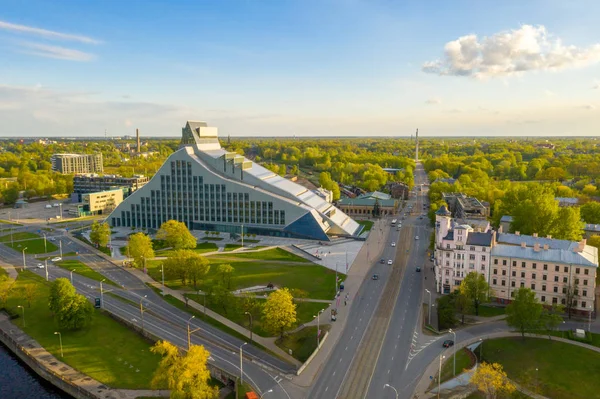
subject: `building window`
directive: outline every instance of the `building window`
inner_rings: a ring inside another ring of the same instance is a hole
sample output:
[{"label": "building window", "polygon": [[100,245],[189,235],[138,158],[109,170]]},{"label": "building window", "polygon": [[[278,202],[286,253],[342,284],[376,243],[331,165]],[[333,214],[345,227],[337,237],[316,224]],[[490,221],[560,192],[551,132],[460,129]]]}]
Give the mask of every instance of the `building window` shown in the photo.
[{"label": "building window", "polygon": [[506,270],[502,270],[502,275],[505,276],[506,276]]},{"label": "building window", "polygon": [[516,272],[514,269],[512,272],[512,277],[516,277]]},{"label": "building window", "polygon": [[526,262],[521,262],[521,267],[524,268],[526,267]]},{"label": "building window", "polygon": [[486,260],[486,256],[484,255],[482,255],[481,258],[482,261],[485,261]]},{"label": "building window", "polygon": [[493,280],[493,284],[496,285],[497,283],[497,279],[494,278]]},{"label": "building window", "polygon": [[581,307],[584,308],[586,308],[586,304],[587,305],[585,301],[582,301],[581,303]]},{"label": "building window", "polygon": [[546,291],[546,285],[542,285],[542,291]]},{"label": "building window", "polygon": [[554,276],[554,282],[558,282],[559,281],[559,277],[558,276]]},{"label": "building window", "polygon": [[542,278],[545,282],[547,279],[547,275],[544,274],[542,277]]},{"label": "building window", "polygon": [[568,283],[568,278],[567,277],[563,277],[563,283]]},{"label": "building window", "polygon": [[536,269],[537,265],[536,263],[533,263],[532,266],[533,269]]},{"label": "building window", "polygon": [[497,275],[497,270],[495,267],[493,270],[493,274],[496,275]]},{"label": "building window", "polygon": [[546,264],[543,265],[543,270],[546,271],[548,270],[548,265]]},{"label": "building window", "polygon": [[470,254],[469,259],[471,260],[475,260],[475,255],[474,254]]},{"label": "building window", "polygon": [[502,260],[502,265],[505,266],[507,265],[507,261],[506,260]]},{"label": "building window", "polygon": [[525,272],[521,272],[521,278],[525,278]]},{"label": "building window", "polygon": [[520,282],[520,288],[524,288],[525,284],[524,282]]},{"label": "building window", "polygon": [[567,273],[568,273],[568,268],[566,265],[564,268],[564,272]]},{"label": "building window", "polygon": [[504,280],[502,280],[501,285],[504,286],[506,285],[506,281]]},{"label": "building window", "polygon": [[498,265],[498,259],[494,259],[494,265]]},{"label": "building window", "polygon": [[555,272],[559,272],[559,266],[557,265],[555,265]]},{"label": "building window", "polygon": [[512,264],[513,267],[516,267],[516,261],[513,261]]},{"label": "building window", "polygon": [[589,280],[583,280],[583,285],[587,285],[588,281]]},{"label": "building window", "polygon": [[515,287],[515,281],[512,281],[511,283],[511,287]]},{"label": "building window", "polygon": [[566,287],[563,287],[562,289],[562,293],[565,294],[566,294],[567,290],[566,291]]},{"label": "building window", "polygon": [[470,249],[470,251],[475,251],[476,250],[474,246],[471,246]]},{"label": "building window", "polygon": [[555,297],[553,297],[552,300],[552,304],[557,304],[558,302],[557,298]]},{"label": "building window", "polygon": [[531,285],[531,289],[534,290],[535,290],[535,283],[532,283]]},{"label": "building window", "polygon": [[580,274],[580,268],[576,268],[576,272],[575,270],[576,274]]},{"label": "building window", "polygon": [[589,270],[588,269],[584,269],[584,275],[589,275]]},{"label": "building window", "polygon": [[558,293],[558,288],[556,285],[554,288],[553,286],[553,291],[554,293]]},{"label": "building window", "polygon": [[450,244],[446,244],[446,249],[450,249]]},{"label": "building window", "polygon": [[541,296],[541,302],[545,302],[546,301],[546,297],[545,296]]},{"label": "building window", "polygon": [[579,284],[579,279],[577,279],[579,278],[575,279],[575,284]]},{"label": "building window", "polygon": [[532,279],[536,279],[536,273],[532,273]]},{"label": "building window", "polygon": [[582,290],[582,295],[583,297],[587,297],[587,290]]}]

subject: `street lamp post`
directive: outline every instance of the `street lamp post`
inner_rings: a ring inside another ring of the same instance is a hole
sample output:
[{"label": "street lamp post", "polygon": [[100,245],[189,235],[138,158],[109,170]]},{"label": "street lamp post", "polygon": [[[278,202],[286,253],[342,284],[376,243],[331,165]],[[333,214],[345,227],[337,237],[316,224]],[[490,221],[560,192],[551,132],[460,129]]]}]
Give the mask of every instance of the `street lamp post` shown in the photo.
[{"label": "street lamp post", "polygon": [[429,294],[428,311],[428,324],[431,325],[431,300],[432,302],[431,295],[431,291],[430,291],[427,289],[424,290]]},{"label": "street lamp post", "polygon": [[384,386],[385,389],[387,387],[392,389],[394,390],[396,399],[400,398],[399,397],[398,392],[394,387],[389,384],[386,383]]},{"label": "street lamp post", "polygon": [[251,313],[249,312],[244,312],[246,313],[244,314],[249,316],[250,325],[249,323],[250,336],[250,340],[252,344],[253,337],[252,336],[253,318]]},{"label": "street lamp post", "polygon": [[25,317],[25,313],[24,306],[19,305],[16,307],[21,308],[23,317],[23,327],[26,327]]},{"label": "street lamp post", "polygon": [[164,264],[161,264],[162,281],[162,294],[164,297],[165,293],[165,289],[164,274]]},{"label": "street lamp post", "polygon": [[106,280],[104,279],[100,281],[101,300],[101,306],[99,307],[104,308],[103,297],[103,282]]},{"label": "street lamp post", "polygon": [[267,391],[260,396],[260,399],[262,399],[266,394],[274,392],[273,391],[273,389],[271,389]]},{"label": "street lamp post", "polygon": [[47,259],[45,259],[45,269],[46,281],[49,281],[48,270]]},{"label": "street lamp post", "polygon": [[588,332],[591,332],[591,319],[593,308],[592,306],[589,307],[588,318]]},{"label": "street lamp post", "polygon": [[245,341],[240,347],[240,379],[242,385],[243,383],[243,347],[248,344]]},{"label": "street lamp post", "polygon": [[317,317],[317,345],[319,350],[320,348],[320,314],[324,312],[325,309],[321,309],[317,314],[316,316],[313,316],[313,318]]},{"label": "street lamp post", "polygon": [[144,331],[144,314],[143,303],[143,299],[147,297],[145,294],[143,298],[140,298],[140,306],[141,320],[141,324],[142,334]]},{"label": "street lamp post", "polygon": [[25,249],[24,247],[22,251],[23,259],[23,270],[27,269],[26,268],[26,261],[25,252],[28,248],[26,246]]},{"label": "street lamp post", "polygon": [[244,228],[242,223],[241,225],[241,243],[243,249],[244,246]]},{"label": "street lamp post", "polygon": [[62,337],[60,332],[54,332],[54,334],[59,336],[59,340],[60,348],[61,358],[65,357],[64,356],[63,351],[62,341]]},{"label": "street lamp post", "polygon": [[479,361],[482,362],[483,362],[483,341],[480,337],[479,342],[480,340],[480,357]]},{"label": "street lamp post", "polygon": [[453,374],[455,377],[456,373],[456,333],[451,329],[449,329],[449,331],[452,335],[453,334],[454,339],[454,343],[453,348],[454,346],[453,355]]},{"label": "street lamp post", "polygon": [[192,316],[187,322],[187,329],[188,347],[188,351],[190,350],[191,346],[191,334],[201,329],[200,327],[197,328],[193,330],[190,329],[190,324],[191,320],[195,318],[195,316]]},{"label": "street lamp post", "polygon": [[62,248],[62,241],[59,240],[60,255],[61,259],[63,255]]},{"label": "street lamp post", "polygon": [[437,398],[439,399],[440,397],[441,379],[441,372],[442,360],[446,358],[444,357],[446,356],[440,355],[439,369],[438,380],[438,387]]},{"label": "street lamp post", "polygon": [[73,286],[73,272],[77,269],[72,269],[70,272],[70,281]]},{"label": "street lamp post", "polygon": [[44,238],[44,242],[45,252],[43,253],[47,253],[47,238],[46,233],[43,233]]}]

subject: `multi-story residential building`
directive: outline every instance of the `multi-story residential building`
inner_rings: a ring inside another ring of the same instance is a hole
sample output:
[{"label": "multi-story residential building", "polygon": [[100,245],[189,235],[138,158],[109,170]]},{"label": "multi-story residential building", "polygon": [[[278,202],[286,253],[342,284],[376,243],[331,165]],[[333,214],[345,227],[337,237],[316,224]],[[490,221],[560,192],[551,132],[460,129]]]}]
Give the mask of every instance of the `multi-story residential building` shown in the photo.
[{"label": "multi-story residential building", "polygon": [[469,197],[463,193],[443,193],[442,195],[444,200],[448,205],[448,207],[453,216],[458,219],[486,219],[489,215],[489,204],[480,202],[477,198]]},{"label": "multi-story residential building", "polygon": [[51,158],[52,170],[65,174],[94,173],[103,173],[103,162],[102,153],[96,154],[54,154]]},{"label": "multi-story residential building", "polygon": [[522,287],[531,288],[544,305],[563,304],[571,297],[573,311],[587,315],[594,307],[595,280],[598,266],[598,248],[587,245],[585,239],[579,242],[542,237],[522,235],[518,232],[511,234],[502,233],[502,227],[496,232],[488,228],[483,232],[477,232],[470,226],[453,221],[446,207],[441,207],[436,214],[435,258],[436,286],[438,292],[446,293],[452,292],[469,272],[476,271],[483,274],[490,285],[492,298],[501,303],[509,303],[516,289]]},{"label": "multi-story residential building", "polygon": [[141,175],[136,175],[130,178],[114,175],[83,174],[82,174],[74,176],[73,182],[73,194],[72,198],[73,202],[81,202],[83,194],[111,190],[117,188],[123,188],[125,189],[124,193],[125,197],[144,186],[149,181],[149,177]]},{"label": "multi-story residential building", "polygon": [[115,189],[113,190],[83,194],[82,202],[84,203],[83,211],[92,214],[106,214],[113,211],[123,200],[124,189]]},{"label": "multi-story residential building", "polygon": [[179,150],[172,154],[148,183],[125,199],[110,215],[107,220],[114,227],[135,227],[157,229],[164,222],[172,219],[184,222],[191,229],[238,233],[242,232],[261,235],[329,240],[329,235],[352,236],[360,233],[362,226],[314,192],[282,177],[234,152],[229,152],[221,148],[216,128],[207,126],[205,122],[188,121],[182,131],[182,138]]}]

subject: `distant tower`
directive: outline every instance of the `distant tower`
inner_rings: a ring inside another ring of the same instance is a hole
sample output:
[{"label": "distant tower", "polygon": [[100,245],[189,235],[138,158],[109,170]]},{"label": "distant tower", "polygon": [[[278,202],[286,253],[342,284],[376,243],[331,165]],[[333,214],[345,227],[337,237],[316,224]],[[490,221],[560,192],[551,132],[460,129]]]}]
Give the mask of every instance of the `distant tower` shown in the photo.
[{"label": "distant tower", "polygon": [[415,158],[415,162],[418,162],[419,156],[419,143],[418,132],[418,128],[416,131],[415,139],[416,137],[416,141]]},{"label": "distant tower", "polygon": [[141,152],[141,145],[140,140],[139,129],[136,128],[137,147],[136,149],[138,154],[139,153]]},{"label": "distant tower", "polygon": [[228,139],[227,144],[229,145],[231,143],[230,136],[231,135],[228,135]]}]

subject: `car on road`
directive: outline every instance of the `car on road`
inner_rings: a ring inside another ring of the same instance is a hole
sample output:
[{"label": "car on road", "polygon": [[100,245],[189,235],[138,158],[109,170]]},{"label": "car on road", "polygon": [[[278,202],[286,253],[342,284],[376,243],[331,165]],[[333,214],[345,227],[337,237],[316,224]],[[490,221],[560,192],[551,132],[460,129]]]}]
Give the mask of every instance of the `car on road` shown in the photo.
[{"label": "car on road", "polygon": [[454,341],[452,340],[445,340],[443,343],[443,347],[446,348],[448,348],[454,345]]},{"label": "car on road", "polygon": [[42,263],[38,263],[37,266],[37,268],[44,269],[44,265]]},{"label": "car on road", "polygon": [[52,207],[52,205],[48,204],[44,207],[47,209],[51,209]]},{"label": "car on road", "polygon": [[387,264],[390,265],[392,265],[393,261],[392,260],[388,260]]},{"label": "car on road", "polygon": [[53,237],[49,237],[48,240],[51,241],[55,241],[57,240]]},{"label": "car on road", "polygon": [[55,203],[54,202],[53,207],[58,207],[61,205],[59,203]]},{"label": "car on road", "polygon": [[415,236],[415,240],[419,240],[419,236]]},{"label": "car on road", "polygon": [[421,269],[418,265],[416,268],[416,272],[420,272],[421,270]]},{"label": "car on road", "polygon": [[393,241],[391,244],[392,247],[395,247],[396,245],[395,241],[394,243]]},{"label": "car on road", "polygon": [[53,262],[57,262],[62,260],[62,258],[60,257],[55,257],[50,260]]},{"label": "car on road", "polygon": [[373,274],[372,279],[373,280],[377,280],[379,279],[379,275],[377,274]]},{"label": "car on road", "polygon": [[423,219],[423,216],[420,216],[419,219]]},{"label": "car on road", "polygon": [[381,264],[384,264],[385,263],[385,259],[382,258],[380,261]]}]

